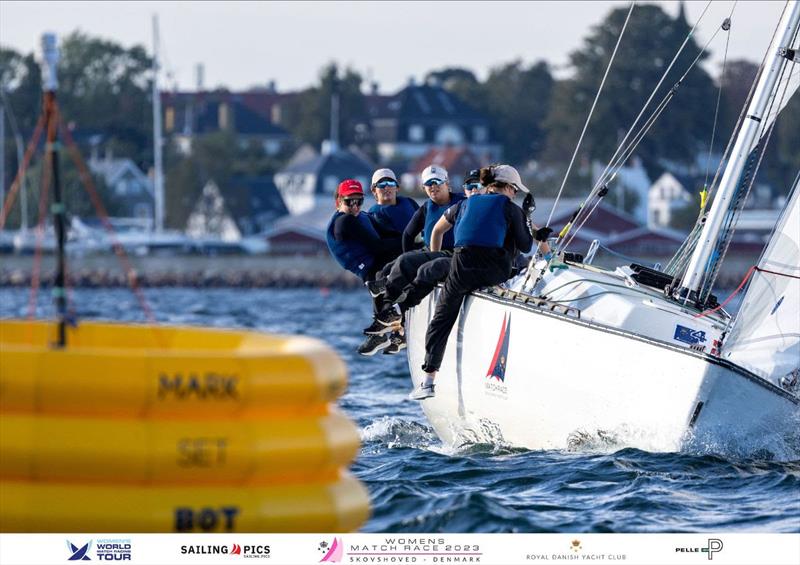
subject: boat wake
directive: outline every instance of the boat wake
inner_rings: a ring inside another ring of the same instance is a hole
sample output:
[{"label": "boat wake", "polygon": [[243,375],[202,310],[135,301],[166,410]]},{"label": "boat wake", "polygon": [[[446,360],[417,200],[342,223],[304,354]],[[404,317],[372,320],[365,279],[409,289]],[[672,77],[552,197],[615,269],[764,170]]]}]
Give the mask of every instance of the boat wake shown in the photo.
[{"label": "boat wake", "polygon": [[414,421],[385,416],[360,429],[361,440],[365,448],[371,446],[391,449],[400,448],[407,448],[428,449],[441,447],[441,443],[432,428]]}]

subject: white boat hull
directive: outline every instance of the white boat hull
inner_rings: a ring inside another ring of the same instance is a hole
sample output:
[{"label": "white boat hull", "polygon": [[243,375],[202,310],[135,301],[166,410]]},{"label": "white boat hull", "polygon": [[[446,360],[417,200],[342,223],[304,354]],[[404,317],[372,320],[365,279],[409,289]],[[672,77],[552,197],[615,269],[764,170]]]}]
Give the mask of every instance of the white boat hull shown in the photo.
[{"label": "white boat hull", "polygon": [[[797,430],[798,397],[707,354],[543,310],[521,302],[479,292],[468,297],[448,341],[446,353],[437,380],[436,398],[423,401],[422,407],[441,440],[452,445],[489,442],[532,449],[569,449],[585,443],[605,442],[652,451],[677,451],[693,446],[706,446],[715,452],[749,449],[792,422],[792,429]],[[408,360],[415,387],[421,379],[426,328],[434,310],[438,290],[410,312],[407,320]]]}]

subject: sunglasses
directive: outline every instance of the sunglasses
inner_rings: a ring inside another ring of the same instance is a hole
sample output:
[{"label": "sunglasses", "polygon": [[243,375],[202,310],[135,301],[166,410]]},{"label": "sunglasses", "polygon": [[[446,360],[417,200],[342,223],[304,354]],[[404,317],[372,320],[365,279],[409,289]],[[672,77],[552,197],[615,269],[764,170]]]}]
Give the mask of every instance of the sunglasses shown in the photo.
[{"label": "sunglasses", "polygon": [[468,191],[479,190],[483,188],[483,185],[479,182],[472,182],[470,183],[466,183],[463,185],[463,189]]},{"label": "sunglasses", "polygon": [[429,187],[435,186],[439,186],[445,183],[445,181],[438,179],[434,178],[427,180],[424,184],[424,186]]},{"label": "sunglasses", "polygon": [[396,188],[398,185],[396,181],[388,180],[384,181],[381,181],[375,184],[375,187],[379,189],[383,190],[387,188]]},{"label": "sunglasses", "polygon": [[361,206],[363,204],[364,200],[363,198],[355,198],[353,199],[343,199],[344,204],[349,207],[357,206]]}]

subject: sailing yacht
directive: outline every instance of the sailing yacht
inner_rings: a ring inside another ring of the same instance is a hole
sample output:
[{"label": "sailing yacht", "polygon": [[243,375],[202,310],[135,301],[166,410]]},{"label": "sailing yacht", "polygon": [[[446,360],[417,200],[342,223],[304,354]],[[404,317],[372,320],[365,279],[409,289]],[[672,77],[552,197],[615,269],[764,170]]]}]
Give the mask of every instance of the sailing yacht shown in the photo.
[{"label": "sailing yacht", "polygon": [[[562,449],[609,444],[653,451],[697,450],[748,454],[760,449],[780,451],[782,445],[769,445],[780,431],[795,441],[800,417],[800,303],[800,218],[797,179],[762,259],[748,272],[751,281],[735,320],[709,296],[716,264],[723,257],[737,190],[741,190],[746,163],[785,100],[798,38],[800,6],[791,0],[786,7],[740,124],[712,205],[693,235],[692,245],[685,248],[686,264],[681,272],[668,274],[635,264],[602,270],[576,254],[561,253],[556,260],[543,260],[529,267],[529,272],[505,286],[479,290],[467,297],[451,335],[437,380],[436,396],[421,402],[424,412],[443,442],[453,445],[483,441],[533,449]],[[438,290],[407,314],[408,360],[414,387],[424,379],[425,334],[436,307]]]}]

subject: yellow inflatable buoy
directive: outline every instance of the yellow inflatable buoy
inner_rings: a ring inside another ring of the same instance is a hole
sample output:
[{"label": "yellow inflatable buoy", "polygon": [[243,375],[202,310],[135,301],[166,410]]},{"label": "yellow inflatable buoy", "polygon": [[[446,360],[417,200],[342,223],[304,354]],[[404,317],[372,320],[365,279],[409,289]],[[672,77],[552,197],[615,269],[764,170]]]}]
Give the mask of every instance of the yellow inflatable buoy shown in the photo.
[{"label": "yellow inflatable buoy", "polygon": [[326,405],[342,394],[346,382],[346,367],[336,353],[316,339],[290,336],[270,336],[253,332],[213,330],[199,328],[85,323],[68,330],[68,348],[54,349],[49,344],[55,340],[55,325],[42,322],[6,321],[0,321],[0,351],[3,355],[0,370],[0,410],[63,414],[99,415],[116,417],[171,416],[229,417],[245,414],[280,417],[311,412],[321,413]]},{"label": "yellow inflatable buoy", "polygon": [[344,474],[338,481],[318,484],[233,487],[209,486],[157,487],[138,487],[114,485],[93,486],[81,484],[16,481],[0,481],[0,530],[4,532],[223,532],[312,532],[351,531],[360,526],[368,517],[368,500],[366,491],[357,480]]},{"label": "yellow inflatable buoy", "polygon": [[4,320],[0,322],[0,532],[282,532],[347,531],[357,529],[369,515],[369,499],[363,486],[344,471],[359,451],[357,428],[332,406],[346,386],[346,366],[328,346],[311,338],[212,329],[85,322],[67,330],[67,348],[54,347],[55,323]]},{"label": "yellow inflatable buoy", "polygon": [[320,417],[277,420],[236,420],[214,421],[192,420],[166,421],[38,416],[9,414],[0,414],[0,477],[33,480],[83,480],[129,483],[239,483],[246,481],[257,483],[315,480],[337,476],[340,468],[349,464],[356,456],[360,444],[357,428],[340,413]]}]

